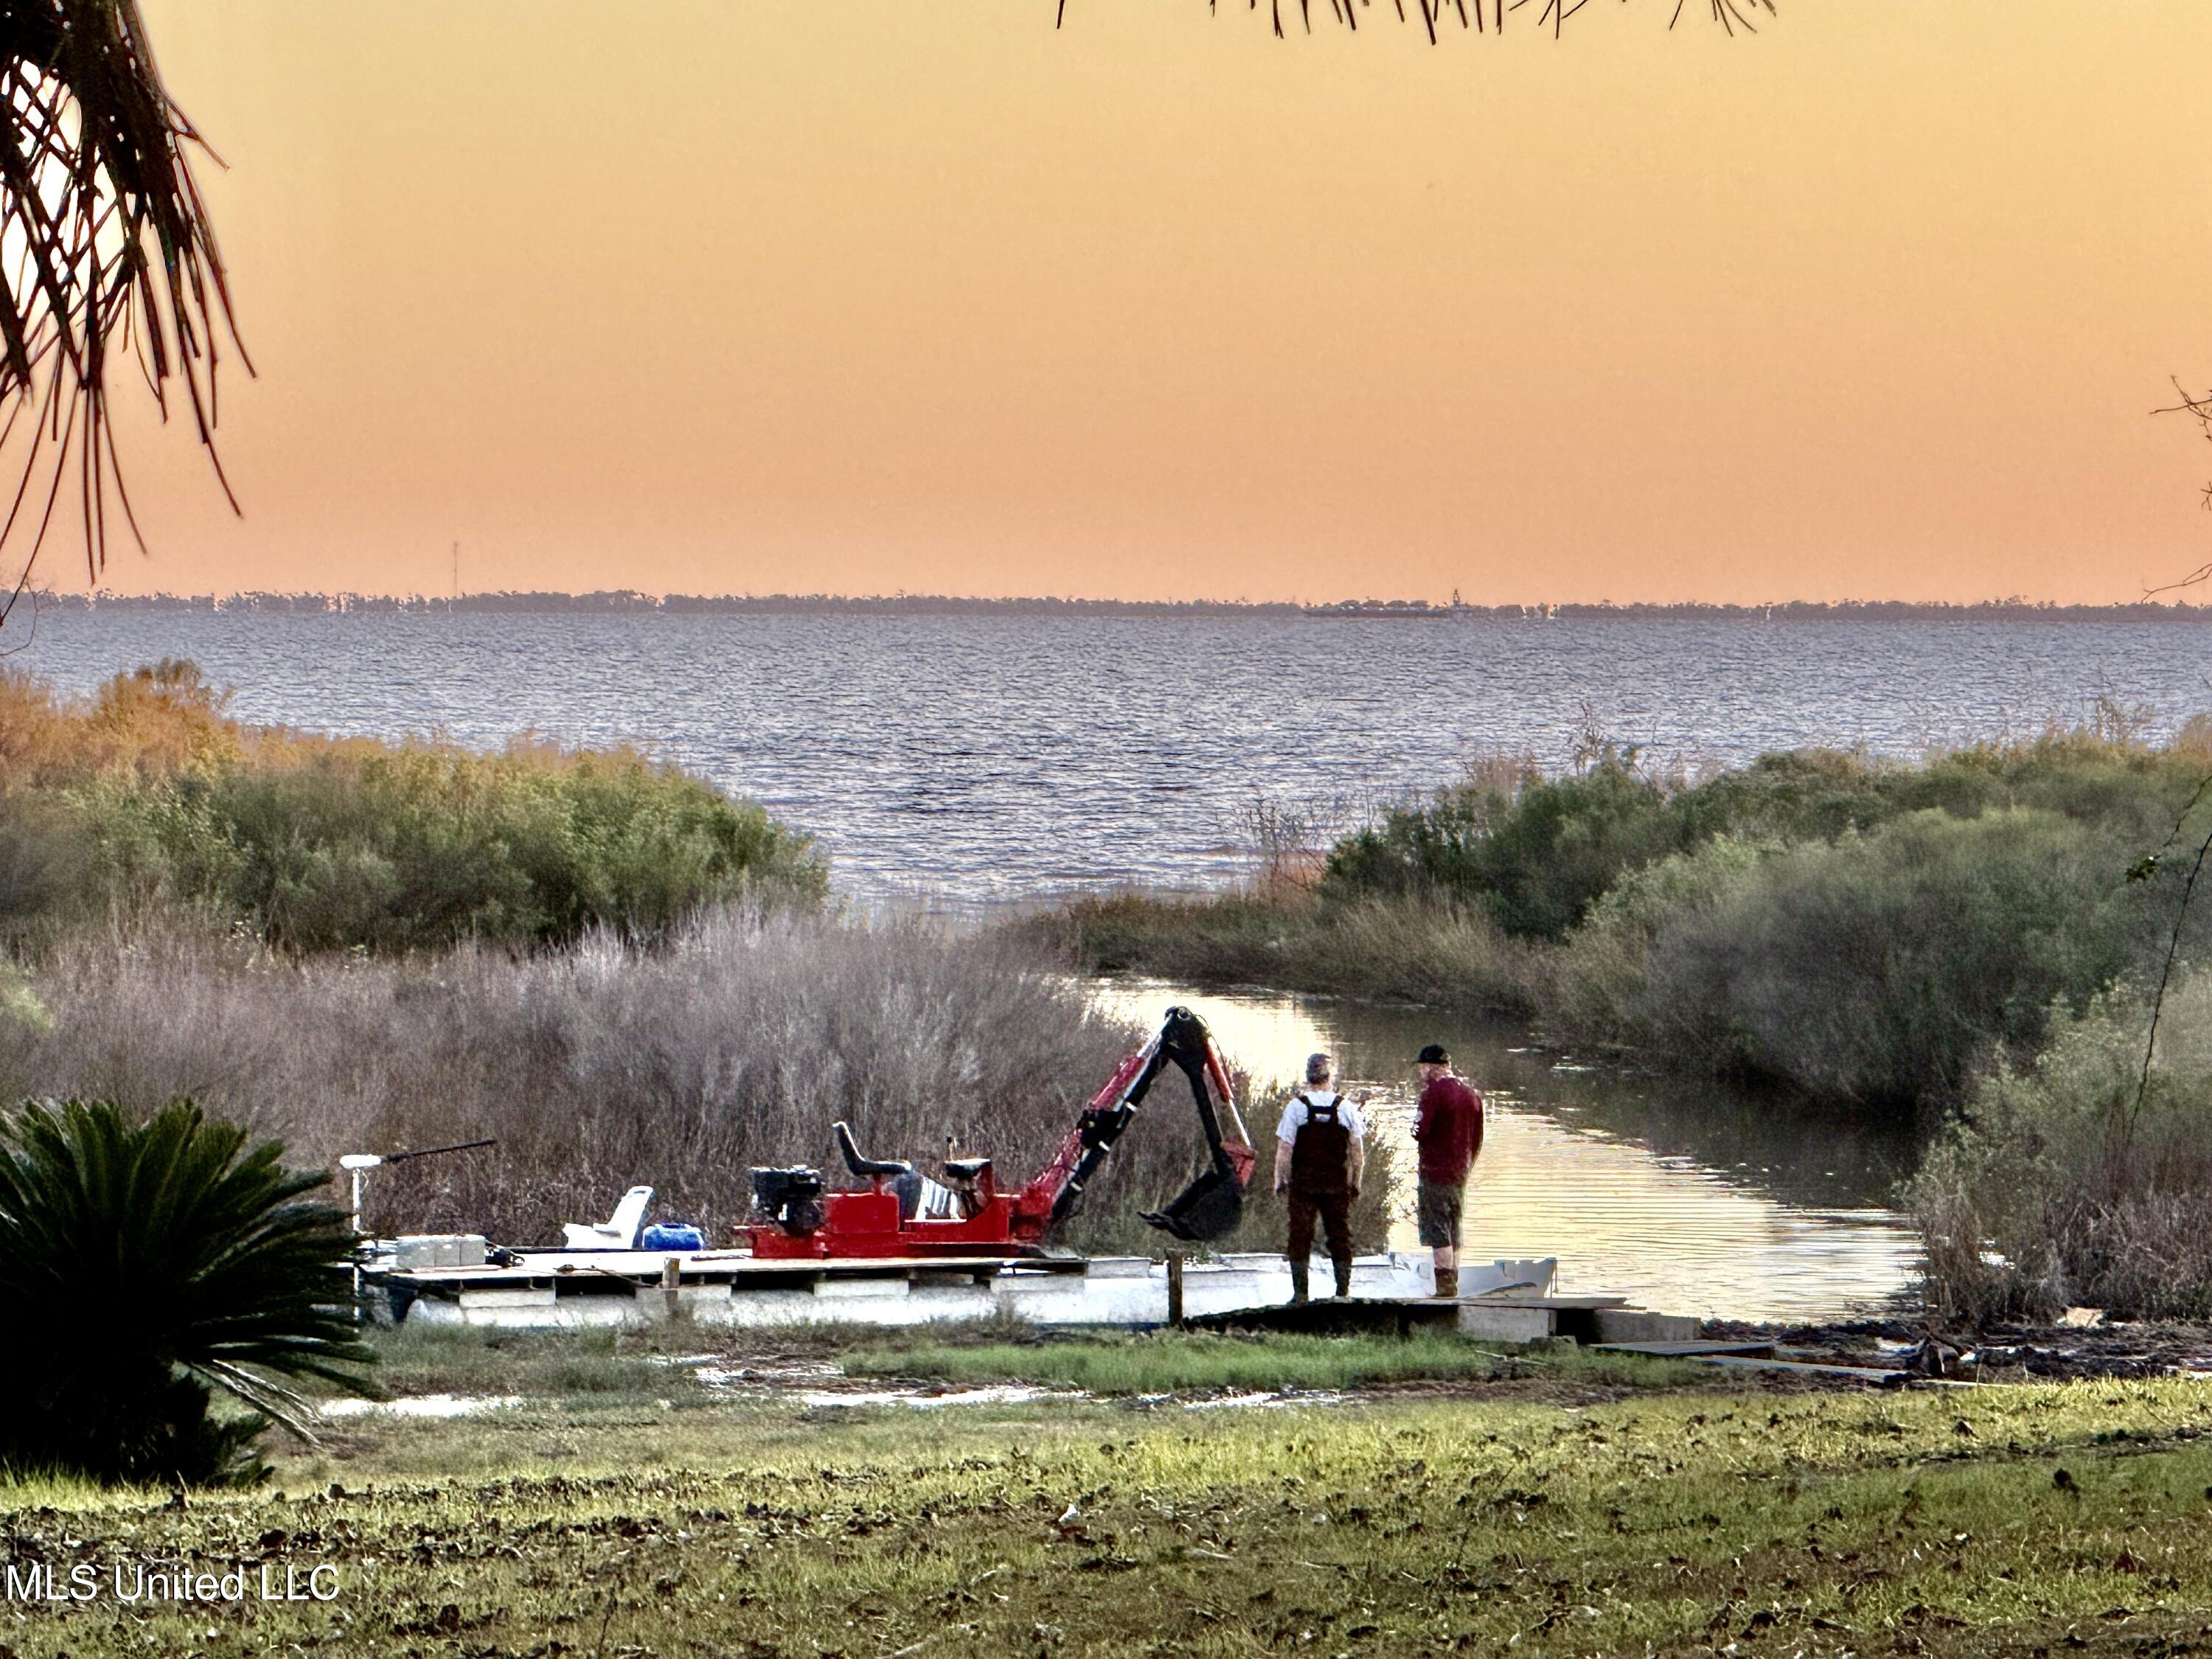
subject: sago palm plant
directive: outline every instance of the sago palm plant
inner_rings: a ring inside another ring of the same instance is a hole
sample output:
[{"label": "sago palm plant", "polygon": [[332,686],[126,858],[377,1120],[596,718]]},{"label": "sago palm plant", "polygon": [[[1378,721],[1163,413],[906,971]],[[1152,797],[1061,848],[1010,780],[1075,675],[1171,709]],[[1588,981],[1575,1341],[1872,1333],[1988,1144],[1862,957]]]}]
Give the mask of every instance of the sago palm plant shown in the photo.
[{"label": "sago palm plant", "polygon": [[[112,1103],[28,1103],[0,1122],[0,1328],[7,1332],[11,1358],[0,1370],[0,1465],[76,1472],[107,1483],[222,1484],[255,1480],[266,1472],[252,1443],[273,1419],[305,1433],[301,1401],[283,1379],[356,1380],[373,1355],[357,1339],[345,1279],[335,1267],[352,1243],[346,1215],[307,1196],[326,1177],[284,1168],[278,1142],[250,1146],[243,1128],[206,1120],[193,1103],[179,1100],[135,1126]],[[238,1407],[217,1413],[216,1390]]]}]

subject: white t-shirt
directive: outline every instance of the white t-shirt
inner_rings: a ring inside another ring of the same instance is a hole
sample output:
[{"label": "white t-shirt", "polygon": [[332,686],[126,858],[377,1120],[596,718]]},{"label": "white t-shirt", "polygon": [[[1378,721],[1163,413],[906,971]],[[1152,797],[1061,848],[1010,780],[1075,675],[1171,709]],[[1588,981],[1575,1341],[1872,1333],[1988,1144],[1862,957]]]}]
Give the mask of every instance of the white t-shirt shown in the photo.
[{"label": "white t-shirt", "polygon": [[1310,1090],[1292,1097],[1285,1108],[1278,1129],[1278,1140],[1287,1145],[1294,1141],[1299,1129],[1309,1121],[1309,1103],[1325,1107],[1335,1102],[1339,1116],[1356,1142],[1364,1139],[1365,1126],[1357,1107],[1347,1098],[1327,1090]]}]

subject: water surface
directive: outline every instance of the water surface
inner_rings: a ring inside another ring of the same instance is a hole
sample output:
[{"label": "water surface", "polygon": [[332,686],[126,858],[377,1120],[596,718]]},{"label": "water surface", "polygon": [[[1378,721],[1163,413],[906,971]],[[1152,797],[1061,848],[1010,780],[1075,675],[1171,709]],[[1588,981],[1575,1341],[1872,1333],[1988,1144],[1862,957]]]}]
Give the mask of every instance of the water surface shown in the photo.
[{"label": "water surface", "polygon": [[[1206,994],[1153,981],[1121,981],[1101,991],[1108,1004],[1148,1025],[1176,1000],[1199,1010],[1235,1064],[1258,1079],[1247,1124],[1267,1159],[1281,1097],[1310,1051],[1335,1054],[1350,1094],[1374,1091],[1370,1109],[1402,1152],[1401,1174],[1410,1179],[1415,1053],[1439,1041],[1490,1103],[1485,1145],[1468,1192],[1464,1252],[1467,1261],[1558,1256],[1562,1289],[1622,1293],[1658,1311],[1759,1321],[1830,1320],[1879,1312],[1917,1279],[1919,1248],[1905,1220],[1889,1207],[1895,1186],[1917,1158],[1911,1134],[1797,1109],[1771,1097],[1636,1076],[1531,1048],[1508,1030],[1430,1011],[1277,994]],[[1394,1194],[1393,1244],[1414,1245],[1410,1189]]]},{"label": "water surface", "polygon": [[2201,669],[2207,635],[2197,623],[1774,623],[1681,621],[1383,622],[1304,618],[572,615],[317,615],[216,611],[47,613],[30,637],[26,608],[0,638],[12,661],[76,691],[163,655],[195,658],[251,720],[356,735],[439,732],[489,746],[527,728],[573,743],[635,740],[756,799],[822,837],[841,890],[871,899],[916,896],[967,907],[1119,883],[1189,889],[1244,873],[1243,809],[1259,793],[1303,803],[1340,821],[1366,803],[1433,788],[1481,752],[1508,749],[1564,764],[1586,717],[1662,763],[1697,769],[1817,744],[1895,755],[2034,730],[2101,692],[2147,711],[2156,732],[2212,702]]}]

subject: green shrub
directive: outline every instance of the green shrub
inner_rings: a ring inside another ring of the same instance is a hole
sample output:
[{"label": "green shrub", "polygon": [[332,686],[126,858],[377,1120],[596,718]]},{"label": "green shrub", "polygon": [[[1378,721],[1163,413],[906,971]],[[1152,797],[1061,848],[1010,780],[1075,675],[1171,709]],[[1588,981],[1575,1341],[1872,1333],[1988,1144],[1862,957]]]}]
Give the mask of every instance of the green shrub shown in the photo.
[{"label": "green shrub", "polygon": [[1638,769],[1631,755],[1607,748],[1584,773],[1547,781],[1528,767],[1486,764],[1419,807],[1398,809],[1337,843],[1328,860],[1323,891],[1334,898],[1442,893],[1480,904],[1509,935],[1557,940],[1583,920],[1597,900],[1641,868],[1720,838],[1787,845],[1832,842],[1930,809],[1963,818],[2014,808],[2036,808],[2094,828],[2116,843],[2158,845],[2204,773],[2203,756],[2183,747],[2157,750],[2125,739],[2075,732],[1948,752],[1916,766],[1826,749],[1772,754],[1692,786],[1677,787]]},{"label": "green shrub", "polygon": [[[266,1471],[251,1448],[271,1418],[294,1421],[295,1398],[276,1378],[311,1376],[351,1382],[371,1356],[356,1340],[343,1279],[335,1267],[352,1242],[345,1214],[303,1198],[326,1177],[284,1170],[278,1143],[248,1149],[242,1128],[204,1121],[196,1107],[179,1100],[135,1127],[113,1103],[28,1104],[0,1125],[0,1322],[11,1335],[10,1363],[0,1371],[0,1464],[19,1472],[55,1468],[112,1483],[226,1484],[256,1480]],[[210,1410],[218,1388],[248,1408],[224,1418]]]},{"label": "green shrub", "polygon": [[702,781],[628,750],[579,753],[527,742],[485,757],[440,743],[324,739],[233,724],[190,664],[168,664],[112,681],[82,707],[38,702],[21,677],[0,684],[0,707],[23,718],[27,736],[0,751],[0,930],[17,937],[65,931],[96,916],[131,921],[164,906],[204,911],[294,950],[427,948],[469,939],[509,946],[558,942],[603,927],[635,937],[660,937],[689,913],[740,898],[817,904],[826,890],[826,868],[810,839]]},{"label": "green shrub", "polygon": [[2146,890],[2125,890],[2115,849],[2086,826],[2046,811],[2008,807],[1968,819],[1923,810],[1859,836],[1761,854],[1721,843],[1628,886],[1562,963],[1562,982],[1589,977],[1594,988],[1572,1006],[1594,1034],[1664,1051],[1680,1062],[1770,1074],[1825,1100],[1889,1104],[1953,1100],[1997,1044],[2032,1052],[2055,997],[2077,1005],[2138,960],[2152,915]]},{"label": "green shrub", "polygon": [[1626,876],[1597,902],[1553,962],[1547,1008],[1553,1025],[1585,1044],[1636,1048],[1717,1073],[1737,1069],[1749,1060],[1730,1008],[1679,998],[1672,987],[1655,982],[1651,969],[1654,948],[1671,933],[1697,924],[1730,901],[1754,875],[1760,860],[1782,850],[1778,846],[1716,836],[1692,852],[1677,854]]},{"label": "green shrub", "polygon": [[1479,902],[1509,936],[1559,939],[1623,872],[1677,850],[1681,835],[1658,785],[1610,754],[1584,774],[1551,781],[1488,777],[1443,792],[1425,807],[1389,810],[1378,824],[1356,832],[1331,850],[1323,880],[1323,894],[1340,901],[1370,895],[1452,897]]},{"label": "green shrub", "polygon": [[2049,1317],[2074,1304],[2098,1306],[2120,1316],[2203,1319],[2212,1315],[2212,975],[2201,971],[2174,988],[2162,1016],[2158,1060],[2142,1087],[2142,1061],[2149,1016],[2148,997],[2134,991],[2100,997],[2081,1013],[2055,1013],[2050,1047],[2031,1064],[2000,1063],[1979,1080],[1966,1109],[1946,1129],[1904,1194],[1927,1243],[1932,1289],[1947,1310],[1968,1318]]}]

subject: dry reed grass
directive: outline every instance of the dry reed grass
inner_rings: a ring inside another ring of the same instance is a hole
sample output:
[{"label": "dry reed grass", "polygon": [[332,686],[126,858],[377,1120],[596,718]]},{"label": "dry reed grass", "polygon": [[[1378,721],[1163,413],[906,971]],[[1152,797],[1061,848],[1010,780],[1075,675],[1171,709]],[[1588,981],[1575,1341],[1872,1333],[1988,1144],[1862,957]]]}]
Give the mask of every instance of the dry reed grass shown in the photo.
[{"label": "dry reed grass", "polygon": [[[111,1097],[142,1111],[179,1094],[285,1140],[303,1160],[496,1136],[495,1150],[404,1165],[376,1177],[368,1222],[377,1231],[477,1229],[512,1243],[556,1237],[561,1221],[599,1218],[634,1182],[658,1188],[654,1213],[698,1221],[717,1237],[746,1212],[750,1165],[801,1162],[835,1166],[829,1125],[846,1118],[871,1153],[934,1163],[951,1134],[1018,1182],[1040,1164],[1114,1065],[1145,1034],[1102,1015],[1057,955],[1006,935],[960,936],[914,923],[857,928],[811,918],[723,911],[653,950],[605,937],[523,958],[474,948],[396,961],[348,957],[289,959],[240,939],[179,930],[80,939],[58,949],[0,1001],[0,1098],[71,1094]],[[1146,1237],[1133,1218],[1181,1185],[1201,1150],[1190,1110],[1171,1077],[1163,1081],[1065,1242],[1128,1243]],[[1270,1199],[1256,1206],[1248,1243],[1271,1244]]]}]

